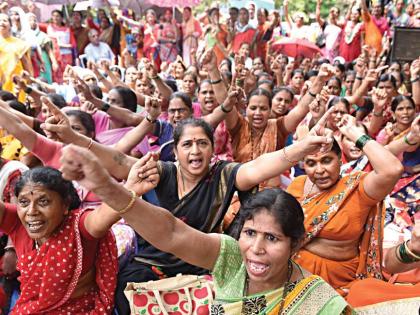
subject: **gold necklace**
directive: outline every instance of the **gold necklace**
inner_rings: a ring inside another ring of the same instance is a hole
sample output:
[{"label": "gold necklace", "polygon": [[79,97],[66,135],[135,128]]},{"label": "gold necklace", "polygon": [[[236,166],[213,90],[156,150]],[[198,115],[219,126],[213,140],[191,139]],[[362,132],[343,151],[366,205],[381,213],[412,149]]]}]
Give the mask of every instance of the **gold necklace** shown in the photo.
[{"label": "gold necklace", "polygon": [[310,196],[315,185],[315,183],[312,183],[312,185],[308,193],[305,194],[302,201],[302,206],[306,205],[307,204],[312,200],[318,196],[321,192],[321,191],[317,193],[312,196]]}]

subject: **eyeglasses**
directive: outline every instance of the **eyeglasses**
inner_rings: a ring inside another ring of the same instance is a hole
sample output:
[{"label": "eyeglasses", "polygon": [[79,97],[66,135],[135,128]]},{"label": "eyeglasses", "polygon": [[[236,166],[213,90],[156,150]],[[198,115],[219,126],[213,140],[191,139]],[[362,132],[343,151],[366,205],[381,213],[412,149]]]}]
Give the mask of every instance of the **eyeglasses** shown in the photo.
[{"label": "eyeglasses", "polygon": [[189,111],[187,108],[170,108],[172,109],[168,109],[168,113],[173,115],[174,114],[177,112],[180,114],[183,114]]}]

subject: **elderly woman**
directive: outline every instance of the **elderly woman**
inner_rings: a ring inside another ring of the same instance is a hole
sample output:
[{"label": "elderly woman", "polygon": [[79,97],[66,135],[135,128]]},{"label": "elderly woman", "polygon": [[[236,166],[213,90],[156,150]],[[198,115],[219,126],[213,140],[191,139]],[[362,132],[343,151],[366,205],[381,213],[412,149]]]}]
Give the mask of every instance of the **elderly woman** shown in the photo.
[{"label": "elderly woman", "polygon": [[[339,314],[347,308],[346,302],[319,277],[307,273],[291,260],[293,253],[297,251],[304,232],[303,222],[304,218],[300,205],[292,196],[278,189],[260,192],[248,200],[241,210],[240,233],[239,241],[223,234],[206,234],[193,228],[167,210],[150,205],[136,196],[154,187],[157,180],[157,171],[149,168],[153,160],[152,155],[146,164],[144,160],[134,165],[128,178],[125,188],[116,184],[99,164],[98,160],[87,150],[79,147],[70,146],[65,149],[62,170],[67,178],[75,179],[79,177],[80,183],[99,194],[110,207],[123,210],[118,213],[126,219],[146,241],[160,249],[198,267],[212,271],[216,293],[216,303],[211,306],[211,314],[293,314],[297,313],[314,314]],[[177,146],[177,152],[185,151],[187,142],[190,151],[198,153],[209,146],[208,138],[201,128],[189,126],[180,136],[181,147]],[[293,160],[298,160],[308,153],[319,149],[319,142],[323,137],[311,136],[302,141],[301,146],[290,146],[285,154]],[[262,179],[254,171],[244,165],[237,170],[236,185],[244,185],[243,180],[250,175]],[[292,165],[285,157],[276,157],[277,169],[286,169]],[[259,170],[265,171],[269,169],[260,165]],[[115,196],[110,195],[111,190]]]},{"label": "elderly woman", "polygon": [[[18,257],[18,268],[20,272],[21,294],[11,314],[60,313],[87,313],[100,310],[105,314],[110,314],[113,308],[117,266],[117,254],[114,237],[109,230],[113,222],[105,219],[100,208],[92,211],[83,211],[79,209],[80,201],[71,182],[64,180],[60,172],[50,168],[36,168],[25,172],[15,186],[16,205],[0,203],[0,229],[11,237]],[[114,216],[114,221],[119,218]]]},{"label": "elderly woman", "polygon": [[[304,158],[304,169],[307,175],[296,178],[288,188],[289,192],[299,200],[305,212],[305,222],[306,234],[302,249],[296,254],[296,261],[309,271],[320,276],[343,295],[354,280],[367,277],[382,278],[381,267],[381,249],[383,222],[383,214],[378,204],[392,189],[402,173],[403,167],[395,156],[357,128],[354,117],[344,114],[337,126],[341,133],[347,138],[356,143],[357,147],[367,156],[373,169],[370,173],[354,172],[347,176],[340,177],[340,170],[341,150],[335,141],[331,151],[322,154],[308,155]],[[335,108],[331,108],[326,115],[333,112]]]}]

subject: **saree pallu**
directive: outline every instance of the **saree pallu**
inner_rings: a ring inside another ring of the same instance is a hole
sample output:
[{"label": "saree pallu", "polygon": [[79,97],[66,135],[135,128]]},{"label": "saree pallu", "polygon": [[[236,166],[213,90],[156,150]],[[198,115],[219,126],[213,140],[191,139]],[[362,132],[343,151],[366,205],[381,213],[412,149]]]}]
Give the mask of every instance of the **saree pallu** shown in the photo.
[{"label": "saree pallu", "polygon": [[310,275],[301,280],[291,288],[289,288],[290,292],[285,296],[283,308],[280,310],[283,298],[283,288],[272,291],[264,295],[257,295],[244,298],[239,301],[225,301],[227,304],[216,304],[211,306],[211,315],[252,315],[256,314],[273,315],[281,314],[285,315],[290,314],[304,314],[308,315],[313,314],[340,314],[350,311],[347,304],[343,298],[338,295],[327,283],[318,276],[314,275]]},{"label": "saree pallu", "polygon": [[61,228],[48,239],[40,248],[18,258],[18,269],[21,274],[19,280],[21,284],[21,295],[11,314],[37,314],[41,313],[56,314],[111,314],[114,303],[114,294],[118,269],[117,256],[114,235],[110,232],[99,241],[94,269],[97,283],[79,297],[71,298],[78,284],[90,271],[82,275],[83,253],[81,236],[79,228],[80,220],[83,210],[72,210],[62,224]]},{"label": "saree pallu", "polygon": [[[289,187],[287,191],[300,201],[305,214],[305,224],[306,234],[302,248],[295,257],[296,262],[309,271],[329,280],[329,284],[344,295],[343,288],[347,288],[353,281],[372,277],[382,279],[382,268],[381,270],[383,229],[385,209],[382,205],[373,205],[365,209],[363,204],[366,200],[357,198],[353,199],[355,192],[362,199],[359,185],[363,185],[362,179],[367,173],[356,172],[341,178],[337,184],[327,192],[321,193],[309,198],[303,198],[303,188],[307,176],[298,177]],[[304,250],[305,245],[316,237],[340,240],[356,239],[360,233],[358,250],[360,255],[348,261],[341,262],[327,259]],[[366,217],[361,216],[354,219],[350,216],[355,216],[359,213],[366,213]],[[334,267],[334,273],[330,273],[329,265]],[[316,257],[317,264],[312,264]]]},{"label": "saree pallu", "polygon": [[355,309],[360,314],[381,314],[385,315],[404,314],[418,314],[420,305],[420,283],[413,285],[396,285],[375,279],[365,279],[354,284],[349,293],[347,300]]},{"label": "saree pallu", "polygon": [[[24,41],[18,38],[10,36],[6,38],[0,38],[0,81],[2,84],[2,89],[9,92],[14,93],[15,91],[15,85],[13,82],[13,75],[21,75],[24,69],[21,60],[24,56],[24,55],[30,51],[30,45]],[[23,92],[20,92],[18,98],[19,102],[24,102],[25,96]]]}]

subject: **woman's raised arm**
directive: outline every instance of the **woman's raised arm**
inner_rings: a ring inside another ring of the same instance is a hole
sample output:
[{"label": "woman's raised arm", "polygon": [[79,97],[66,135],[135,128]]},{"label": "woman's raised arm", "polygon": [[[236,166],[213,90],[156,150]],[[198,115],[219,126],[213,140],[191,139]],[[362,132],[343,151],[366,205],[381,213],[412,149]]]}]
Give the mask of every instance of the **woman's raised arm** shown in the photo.
[{"label": "woman's raised arm", "polygon": [[56,107],[49,99],[45,98],[45,102],[53,116],[48,118],[45,123],[41,126],[45,131],[51,133],[52,137],[64,143],[72,143],[84,147],[89,148],[96,156],[100,157],[101,164],[108,170],[113,177],[121,180],[125,180],[129,173],[131,167],[138,159],[128,156],[113,148],[96,142],[86,136],[76,133],[71,127],[67,116]]},{"label": "woman's raised arm", "polygon": [[324,129],[328,117],[334,109],[334,105],[321,118],[308,135],[301,140],[280,150],[273,152],[264,154],[255,159],[240,166],[236,178],[235,184],[236,188],[242,191],[248,190],[268,179],[278,176],[299,162],[305,156],[314,152],[321,151],[326,151],[330,146],[332,142],[332,131]]},{"label": "woman's raised arm", "polygon": [[365,177],[364,184],[364,189],[367,195],[376,200],[381,201],[389,193],[390,193],[402,174],[404,169],[400,161],[390,151],[386,149],[380,144],[366,135],[364,135],[360,129],[356,127],[356,121],[354,117],[350,115],[344,115],[341,121],[337,125],[341,133],[361,148],[368,158],[373,168],[373,170]]},{"label": "woman's raised arm", "polygon": [[36,132],[26,124],[19,118],[13,113],[7,109],[8,105],[6,102],[0,100],[0,126],[5,129],[11,134],[17,138],[29,151],[32,151],[35,145],[36,141]]},{"label": "woman's raised arm", "polygon": [[[98,210],[92,212],[91,219],[87,218],[86,228],[90,231],[95,230],[100,225],[102,229],[108,226],[121,215],[131,227],[149,243],[163,251],[168,252],[191,264],[210,270],[214,267],[220,248],[220,236],[216,234],[206,234],[194,229],[175,217],[167,210],[150,204],[138,198],[136,194],[141,194],[155,187],[157,172],[154,167],[149,167],[157,158],[149,154],[132,167],[128,180],[124,187],[115,182],[102,168],[98,160],[86,149],[74,146],[68,146],[65,150],[65,157],[71,162],[69,168],[62,168],[63,176],[68,180],[79,180],[80,184],[96,194],[104,203]],[[107,218],[99,218],[99,212]],[[95,219],[101,220],[100,224]]]}]

